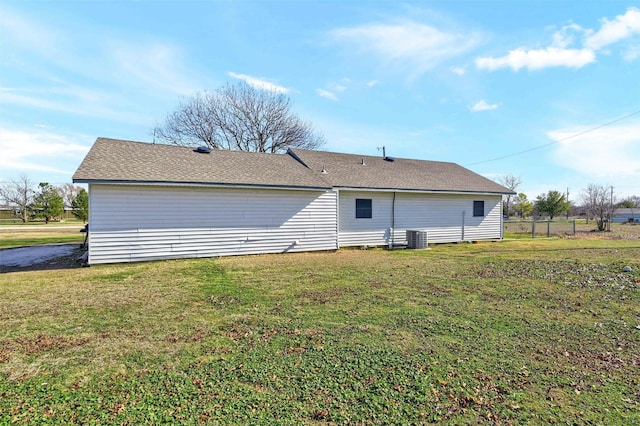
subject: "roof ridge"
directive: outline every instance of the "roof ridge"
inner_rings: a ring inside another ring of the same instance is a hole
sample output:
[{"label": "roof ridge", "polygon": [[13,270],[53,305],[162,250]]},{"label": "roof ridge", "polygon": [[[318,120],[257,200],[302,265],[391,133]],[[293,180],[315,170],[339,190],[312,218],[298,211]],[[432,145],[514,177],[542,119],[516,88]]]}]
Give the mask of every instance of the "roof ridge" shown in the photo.
[{"label": "roof ridge", "polygon": [[[194,150],[198,148],[198,146],[190,146],[173,144],[149,142],[145,141],[139,141],[102,137],[98,137],[95,142],[104,142],[108,143],[113,142],[131,144],[137,144],[146,146],[167,147],[177,149]],[[277,153],[263,152],[249,151],[225,149],[217,149],[213,148],[210,153],[230,153],[230,155],[271,155],[284,156],[288,153],[276,152]]]},{"label": "roof ridge", "polygon": [[[385,159],[385,157],[381,156],[366,154],[343,153],[334,151],[314,150],[294,148],[290,148],[293,152],[298,151],[314,153],[323,154],[329,154],[341,156],[349,156],[357,158]],[[398,157],[390,155],[386,155],[387,158],[392,158],[395,160],[401,160],[423,162],[427,162],[447,164],[453,164],[462,167],[458,164],[450,161],[432,160],[413,158]]]}]

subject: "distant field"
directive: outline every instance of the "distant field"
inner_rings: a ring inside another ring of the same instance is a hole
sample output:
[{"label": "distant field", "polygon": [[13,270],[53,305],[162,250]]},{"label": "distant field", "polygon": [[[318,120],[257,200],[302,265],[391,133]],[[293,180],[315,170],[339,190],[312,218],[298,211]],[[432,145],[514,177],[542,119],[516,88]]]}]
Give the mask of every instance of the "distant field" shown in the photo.
[{"label": "distant field", "polygon": [[[143,423],[200,424],[552,424],[640,425],[640,240],[587,240],[566,238],[492,243],[437,245],[426,251],[342,250],[335,253],[312,253],[155,262],[45,271],[17,272],[0,275],[0,424],[138,424]],[[622,272],[629,265],[634,272]]]},{"label": "distant field", "polygon": [[21,246],[28,246],[40,244],[67,243],[81,243],[84,238],[84,234],[79,232],[85,225],[80,222],[68,222],[70,223],[40,224],[30,224],[6,225],[0,224],[0,248],[16,247]]}]

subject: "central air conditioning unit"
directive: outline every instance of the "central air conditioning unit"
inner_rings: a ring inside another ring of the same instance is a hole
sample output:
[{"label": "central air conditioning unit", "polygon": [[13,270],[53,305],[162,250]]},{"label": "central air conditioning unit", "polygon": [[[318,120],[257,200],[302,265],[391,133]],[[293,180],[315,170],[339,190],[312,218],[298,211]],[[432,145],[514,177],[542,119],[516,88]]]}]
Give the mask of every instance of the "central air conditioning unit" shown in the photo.
[{"label": "central air conditioning unit", "polygon": [[408,245],[408,248],[413,249],[424,249],[428,247],[428,236],[426,230],[406,230],[406,237]]}]

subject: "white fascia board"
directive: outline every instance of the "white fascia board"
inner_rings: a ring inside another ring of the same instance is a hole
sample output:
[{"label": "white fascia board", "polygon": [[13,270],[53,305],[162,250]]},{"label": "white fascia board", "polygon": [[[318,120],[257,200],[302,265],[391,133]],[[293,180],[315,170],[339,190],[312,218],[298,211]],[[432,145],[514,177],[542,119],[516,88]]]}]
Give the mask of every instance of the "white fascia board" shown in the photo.
[{"label": "white fascia board", "polygon": [[333,188],[323,187],[306,187],[290,186],[268,185],[233,184],[231,183],[200,183],[178,182],[132,181],[89,180],[78,179],[73,181],[75,183],[81,183],[105,185],[141,186],[188,187],[230,188],[251,189],[269,189],[290,190],[313,191],[331,191]]},{"label": "white fascia board", "polygon": [[509,194],[498,192],[463,191],[437,190],[421,190],[407,189],[385,188],[372,188],[350,187],[338,187],[333,190],[339,191],[369,192],[406,193],[440,194],[463,195],[481,195],[498,196],[507,195]]}]

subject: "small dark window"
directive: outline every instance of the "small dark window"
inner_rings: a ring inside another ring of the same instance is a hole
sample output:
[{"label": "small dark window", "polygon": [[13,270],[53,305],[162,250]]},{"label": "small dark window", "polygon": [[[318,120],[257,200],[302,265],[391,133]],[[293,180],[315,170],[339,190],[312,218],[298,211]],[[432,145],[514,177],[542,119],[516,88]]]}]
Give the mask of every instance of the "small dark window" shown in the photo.
[{"label": "small dark window", "polygon": [[372,199],[356,199],[356,218],[372,218]]},{"label": "small dark window", "polygon": [[473,216],[476,217],[483,217],[485,216],[484,207],[484,201],[474,201],[473,204]]}]

